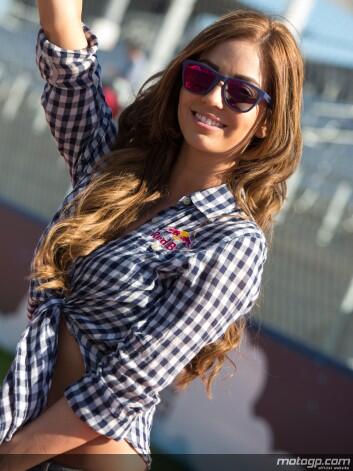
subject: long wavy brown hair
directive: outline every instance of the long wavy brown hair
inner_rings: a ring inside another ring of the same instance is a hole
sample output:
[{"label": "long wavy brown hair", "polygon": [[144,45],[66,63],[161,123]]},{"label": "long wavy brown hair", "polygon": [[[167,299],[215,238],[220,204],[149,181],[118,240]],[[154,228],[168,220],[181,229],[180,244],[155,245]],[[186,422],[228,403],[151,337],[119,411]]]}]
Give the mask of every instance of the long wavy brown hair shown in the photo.
[{"label": "long wavy brown hair", "polygon": [[[187,58],[196,59],[203,52],[227,40],[235,39],[251,41],[259,47],[262,63],[265,70],[265,89],[272,98],[272,106],[266,108],[267,136],[260,139],[251,134],[234,155],[237,165],[225,173],[224,179],[246,217],[253,219],[268,237],[272,239],[273,218],[281,209],[287,194],[287,179],[296,169],[300,161],[302,149],[302,140],[300,122],[302,102],[303,73],[303,59],[295,40],[287,27],[279,20],[248,10],[233,10],[202,31],[172,59],[165,69],[149,78],[140,89],[135,100],[120,114],[118,137],[111,153],[102,157],[95,167],[94,176],[84,190],[65,206],[65,215],[52,226],[34,256],[30,278],[37,279],[39,290],[50,288],[60,290],[65,294],[70,291],[68,275],[70,265],[76,257],[88,255],[98,247],[119,236],[148,209],[167,194],[169,178],[183,140],[177,117],[178,102],[181,85],[181,62]],[[246,325],[245,318],[241,317],[232,324],[218,341],[204,347],[179,374],[173,383],[177,389],[184,389],[198,376],[206,387],[207,397],[211,399],[211,385],[226,359],[236,366],[226,354],[239,345]]]}]

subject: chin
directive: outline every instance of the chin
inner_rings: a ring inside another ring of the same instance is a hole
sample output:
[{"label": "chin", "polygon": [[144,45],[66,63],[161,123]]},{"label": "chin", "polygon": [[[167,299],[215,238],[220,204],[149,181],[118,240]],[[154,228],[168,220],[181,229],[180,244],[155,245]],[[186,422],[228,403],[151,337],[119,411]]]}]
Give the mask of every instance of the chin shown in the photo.
[{"label": "chin", "polygon": [[187,146],[196,151],[208,153],[220,154],[226,151],[218,146],[214,145],[215,144],[214,142],[212,146],[210,142],[211,139],[209,139],[205,136],[194,136],[190,137],[186,136],[184,138]]}]

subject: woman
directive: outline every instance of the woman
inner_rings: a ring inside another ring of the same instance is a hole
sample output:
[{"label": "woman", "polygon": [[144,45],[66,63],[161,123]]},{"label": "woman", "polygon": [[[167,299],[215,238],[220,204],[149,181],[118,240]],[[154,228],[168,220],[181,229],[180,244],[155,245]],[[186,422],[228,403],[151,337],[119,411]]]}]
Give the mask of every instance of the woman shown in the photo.
[{"label": "woman", "polygon": [[102,93],[95,35],[81,23],[81,0],[38,0],[42,28],[38,35],[37,62],[46,83],[42,99],[48,122],[69,169],[73,187],[38,242],[32,265],[28,315],[30,321],[19,342],[15,358],[4,381],[1,394],[0,448],[10,469],[23,470],[49,459],[45,466],[32,469],[52,469],[59,464],[83,470],[151,469],[149,441],[151,426],[160,391],[172,383],[181,390],[199,376],[210,397],[210,386],[229,352],[239,344],[245,324],[244,316],[250,312],[260,294],[262,274],[274,215],[280,210],[286,196],[286,181],[299,164],[302,146],[300,124],[304,63],[295,41],[285,25],[258,13],[240,10],[228,13],[193,39],[163,70],[145,83],[134,102],[121,113],[118,133]]}]

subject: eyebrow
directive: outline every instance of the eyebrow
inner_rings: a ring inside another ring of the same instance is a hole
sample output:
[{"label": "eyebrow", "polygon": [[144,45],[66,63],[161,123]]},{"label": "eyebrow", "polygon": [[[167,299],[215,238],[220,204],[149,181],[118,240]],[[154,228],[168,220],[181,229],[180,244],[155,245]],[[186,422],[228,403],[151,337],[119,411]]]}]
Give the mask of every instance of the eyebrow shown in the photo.
[{"label": "eyebrow", "polygon": [[[260,88],[260,84],[254,79],[250,77],[240,74],[236,74],[231,77],[236,78],[237,78],[248,81],[253,83]],[[217,71],[219,71],[219,66],[218,66],[211,61],[207,59],[205,59],[199,58],[198,60],[209,65]]]}]

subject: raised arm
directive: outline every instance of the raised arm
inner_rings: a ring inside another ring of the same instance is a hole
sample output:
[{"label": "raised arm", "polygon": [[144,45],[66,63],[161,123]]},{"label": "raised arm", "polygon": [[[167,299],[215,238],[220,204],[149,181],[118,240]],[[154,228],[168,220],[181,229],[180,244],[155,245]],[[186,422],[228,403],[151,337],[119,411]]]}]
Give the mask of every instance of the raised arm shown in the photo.
[{"label": "raised arm", "polygon": [[82,0],[37,0],[38,9],[39,11],[40,23],[49,41],[62,48],[74,50],[77,49],[83,49],[87,47],[87,40],[82,28]]},{"label": "raised arm", "polygon": [[103,155],[110,151],[115,141],[117,130],[116,124],[113,120],[111,111],[106,102],[103,91],[101,77],[101,70],[97,57],[98,42],[96,37],[81,20],[82,8],[82,0],[37,0],[41,26],[38,36],[36,52],[36,59],[42,78],[46,81],[41,100],[52,135],[56,141],[59,152],[68,165],[73,187],[85,176],[89,176],[97,160]]}]

